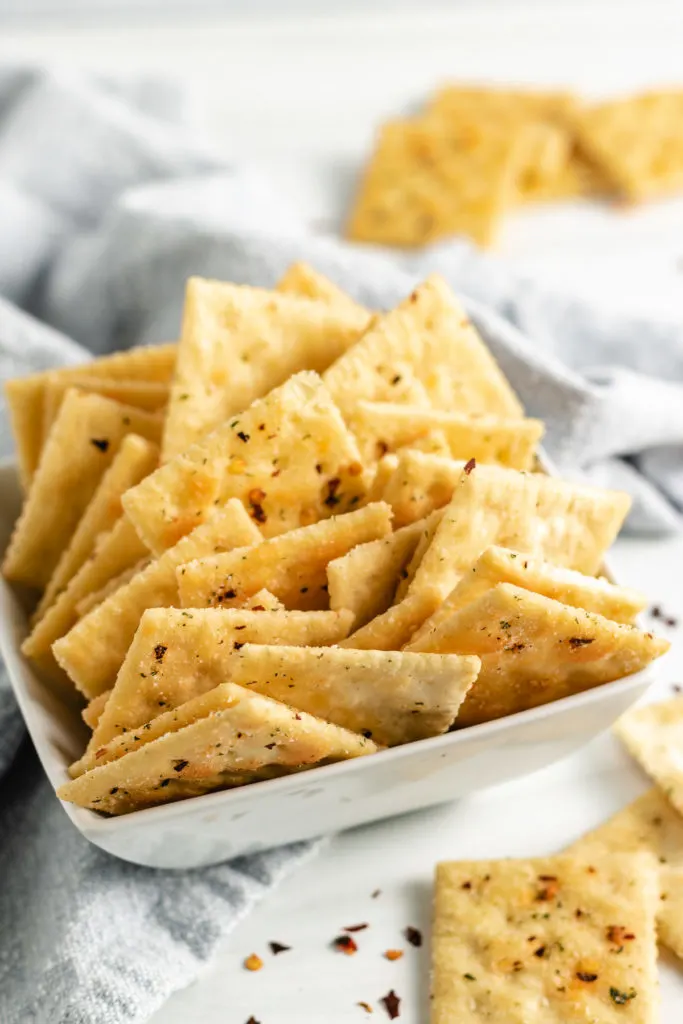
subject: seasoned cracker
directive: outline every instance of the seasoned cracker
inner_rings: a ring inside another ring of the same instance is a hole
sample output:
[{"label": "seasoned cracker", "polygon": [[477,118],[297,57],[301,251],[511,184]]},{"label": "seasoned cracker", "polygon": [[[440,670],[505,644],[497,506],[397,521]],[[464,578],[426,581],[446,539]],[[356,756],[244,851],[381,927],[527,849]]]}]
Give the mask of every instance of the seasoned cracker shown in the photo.
[{"label": "seasoned cracker", "polygon": [[359,323],[362,316],[369,318],[369,314],[367,310],[355,301],[345,292],[330,280],[305,262],[299,262],[291,264],[276,286],[276,291],[287,294],[287,293],[346,307],[349,312],[353,312],[358,317]]},{"label": "seasoned cracker", "polygon": [[20,477],[23,487],[27,490],[38,464],[43,442],[43,421],[44,387],[48,380],[77,384],[79,379],[95,376],[100,379],[117,380],[142,380],[169,384],[175,363],[175,344],[151,347],[142,347],[99,358],[81,366],[72,366],[57,370],[45,371],[6,382],[5,391],[12,427],[17,449]]},{"label": "seasoned cracker", "polygon": [[[528,860],[468,861],[438,864],[436,872],[432,950],[432,988],[431,1019],[434,1024],[610,1024],[656,1024],[659,1009],[654,918],[657,901],[656,874],[647,855],[615,855],[602,852],[585,861],[569,854]],[[617,956],[616,932],[630,935]]]},{"label": "seasoned cracker", "polygon": [[171,460],[123,497],[125,508],[148,547],[157,555],[180,539],[205,518],[212,507],[234,497],[239,498],[267,538],[356,507],[365,494],[367,480],[354,439],[316,373],[298,373],[184,453]]},{"label": "seasoned cracker", "polygon": [[177,575],[182,607],[190,608],[239,606],[255,592],[266,586],[287,608],[310,610],[326,608],[328,604],[326,568],[328,564],[356,546],[388,535],[391,530],[391,514],[387,505],[379,502],[350,513],[294,530],[266,541],[248,551],[239,551],[203,558],[180,566]]},{"label": "seasoned cracker", "polygon": [[217,699],[213,713],[177,731],[168,733],[117,760],[97,768],[62,786],[57,792],[60,799],[112,814],[119,814],[307,768],[376,752],[377,746],[370,740],[232,684],[224,684],[221,688],[221,711]]},{"label": "seasoned cracker", "polygon": [[523,413],[521,405],[496,362],[446,282],[439,275],[432,275],[392,311],[376,318],[363,336],[322,375],[333,399],[346,416],[352,416],[357,400],[400,403],[456,411],[461,414],[519,418]]},{"label": "seasoned cracker", "polygon": [[123,438],[119,449],[109,467],[104,473],[49,581],[36,611],[36,619],[40,618],[85,562],[93,551],[98,537],[112,529],[116,521],[122,514],[121,497],[128,488],[138,483],[157,467],[159,451],[158,447],[135,434],[128,434]]},{"label": "seasoned cracker", "polygon": [[448,618],[434,632],[409,644],[407,650],[478,655],[482,662],[480,674],[462,706],[456,725],[463,727],[513,714],[575,694],[638,672],[669,648],[668,642],[631,626],[615,623],[597,614],[584,611],[506,583],[500,583]]},{"label": "seasoned cracker", "polygon": [[634,708],[620,718],[615,727],[616,734],[643,769],[653,779],[679,812],[683,815],[683,768],[681,754],[683,747],[683,697],[676,697],[666,701]]},{"label": "seasoned cracker", "polygon": [[104,710],[107,701],[112,691],[105,691],[91,700],[81,712],[81,716],[86,725],[92,730],[95,729]]},{"label": "seasoned cracker", "polygon": [[230,417],[242,412],[252,403],[283,383],[293,374],[303,370],[323,371],[358,338],[367,325],[369,314],[356,305],[315,301],[300,296],[191,277],[187,282],[182,327],[162,446],[162,457],[166,461],[182,453]]},{"label": "seasoned cracker", "polygon": [[[494,463],[521,470],[531,469],[537,447],[543,433],[543,426],[540,421],[526,418],[505,419],[495,416],[482,415],[474,417],[467,414],[386,402],[369,402],[361,399],[356,404],[349,422],[358,440],[362,459],[367,462],[376,460],[385,454],[404,447],[415,447],[427,438],[428,443],[423,449],[467,462],[471,457],[482,463]],[[434,431],[445,440],[445,449],[434,444],[430,437]]]},{"label": "seasoned cracker", "polygon": [[73,774],[79,774],[102,762],[98,751],[117,735],[143,727],[158,715],[170,711],[231,678],[231,653],[247,644],[273,644],[327,646],[347,636],[351,619],[349,612],[258,611],[249,609],[196,609],[152,608],[145,611],[119,671],[107,705],[100,718],[84,757],[78,762]]},{"label": "seasoned cracker", "polygon": [[65,379],[57,374],[48,374],[43,385],[43,415],[42,444],[44,445],[67,392],[70,388],[75,387],[81,392],[94,393],[121,403],[150,412],[163,410],[168,400],[169,384],[157,381],[137,380],[111,380],[94,376],[78,377],[76,381]]},{"label": "seasoned cracker", "polygon": [[437,588],[426,587],[409,594],[398,603],[391,606],[383,613],[377,616],[351,634],[346,640],[341,641],[339,646],[365,650],[390,651],[399,651],[408,643],[422,623],[434,613],[442,600]]},{"label": "seasoned cracker", "polygon": [[653,788],[617,813],[603,824],[574,843],[567,851],[587,861],[597,853],[648,853],[655,859],[659,877],[660,899],[657,912],[657,928],[659,941],[683,960],[683,819],[659,789]]},{"label": "seasoned cracker", "polygon": [[175,569],[187,560],[215,551],[227,551],[260,542],[260,536],[239,501],[234,499],[225,506],[215,510],[213,516],[93,609],[54,644],[52,650],[57,661],[84,696],[91,698],[112,687],[143,613],[147,608],[176,606],[179,601]]},{"label": "seasoned cracker", "polygon": [[84,511],[127,434],[136,433],[153,442],[158,441],[161,425],[160,416],[126,406],[94,394],[81,394],[74,390],[67,394],[44,451],[5,556],[3,572],[8,579],[38,588],[47,584]]}]

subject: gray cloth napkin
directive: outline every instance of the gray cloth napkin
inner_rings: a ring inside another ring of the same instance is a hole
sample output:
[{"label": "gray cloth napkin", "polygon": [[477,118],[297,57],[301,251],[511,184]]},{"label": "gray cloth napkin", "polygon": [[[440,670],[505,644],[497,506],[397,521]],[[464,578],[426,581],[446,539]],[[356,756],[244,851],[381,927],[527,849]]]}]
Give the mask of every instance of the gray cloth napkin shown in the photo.
[{"label": "gray cloth napkin", "polygon": [[[227,165],[198,135],[177,89],[152,81],[125,83],[10,67],[0,71],[0,295],[0,378],[122,347],[171,339],[177,335],[184,280],[192,273],[256,284],[271,285],[293,259],[306,259],[372,308],[389,308],[429,271],[440,271],[465,298],[471,314],[530,412],[548,421],[547,447],[563,472],[626,488],[635,496],[630,529],[655,533],[679,528],[683,501],[683,333],[672,325],[637,321],[588,307],[571,298],[549,295],[464,243],[452,243],[408,258],[309,236],[272,186],[247,167]],[[163,873],[127,865],[91,847],[70,824],[46,783],[22,730],[6,681],[0,678],[0,922],[0,1021],[4,1024],[135,1024],[144,1021],[171,992],[194,979],[220,939],[261,895],[316,847],[306,843],[195,872]],[[5,453],[11,448],[6,419],[1,419],[0,446]]]}]

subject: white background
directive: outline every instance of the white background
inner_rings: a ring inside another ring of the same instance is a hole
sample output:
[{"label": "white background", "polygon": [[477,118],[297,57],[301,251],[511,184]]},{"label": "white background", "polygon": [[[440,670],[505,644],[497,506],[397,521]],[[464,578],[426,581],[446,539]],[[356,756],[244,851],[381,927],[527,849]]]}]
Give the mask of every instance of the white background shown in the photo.
[{"label": "white background", "polygon": [[[13,22],[0,30],[0,59],[50,59],[116,73],[160,71],[185,78],[203,90],[202,113],[227,156],[254,161],[273,174],[310,224],[336,225],[375,125],[384,117],[415,108],[431,88],[449,78],[488,78],[503,81],[570,85],[590,95],[668,83],[683,84],[683,9],[680,3],[652,2],[591,3],[587,0],[528,3],[467,1],[456,5],[338,5],[336,15],[330,5],[301,4],[298,17],[255,16],[275,4],[241,5],[252,17],[169,15],[157,21],[121,14],[110,21]],[[643,790],[646,782],[608,736],[579,756],[521,782],[455,804],[357,830],[332,841],[323,853],[286,882],[226,940],[213,966],[197,984],[171,998],[152,1024],[244,1024],[252,1014],[262,1024],[323,1024],[388,1019],[376,1001],[392,987],[403,997],[401,1024],[420,1024],[427,1020],[428,950],[410,948],[400,934],[407,924],[428,930],[431,875],[437,859],[542,854],[559,849]],[[510,217],[500,244],[501,257],[556,286],[589,295],[615,307],[675,318],[683,316],[683,199],[628,212],[591,204],[564,204]],[[683,538],[666,541],[619,542],[615,562],[624,580],[642,587],[674,614],[683,614],[680,572]],[[679,1024],[683,1017],[683,972],[663,964],[664,1024]],[[362,921],[371,925],[357,936],[361,951],[353,958],[334,953],[328,945],[342,926]],[[674,634],[674,652],[661,664],[662,693],[683,677],[683,651]],[[242,959],[254,950],[264,956],[265,969],[253,975],[241,968]],[[390,964],[380,954],[392,946],[406,949],[404,959]],[[275,959],[266,950],[271,939],[294,947]],[[375,1005],[372,1019],[356,1004],[360,999]]]}]

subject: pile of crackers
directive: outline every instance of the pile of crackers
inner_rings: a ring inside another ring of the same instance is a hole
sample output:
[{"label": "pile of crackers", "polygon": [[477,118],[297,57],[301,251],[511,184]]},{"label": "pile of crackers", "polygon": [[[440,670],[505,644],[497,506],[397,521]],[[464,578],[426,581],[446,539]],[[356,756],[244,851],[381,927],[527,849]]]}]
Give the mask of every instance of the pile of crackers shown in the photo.
[{"label": "pile of crackers", "polygon": [[432,955],[432,1024],[477,1024],[483,1020],[519,1024],[542,1019],[547,1024],[590,1021],[653,1024],[659,1020],[657,942],[683,960],[683,697],[629,711],[617,724],[616,733],[657,785],[558,856],[533,859],[442,863],[436,869]]},{"label": "pile of crackers", "polygon": [[60,797],[113,815],[380,751],[532,708],[638,671],[666,650],[667,643],[633,624],[645,598],[596,575],[629,507],[627,495],[551,478],[538,470],[536,455],[543,425],[528,416],[485,344],[443,279],[431,277],[388,313],[369,312],[312,268],[299,263],[271,290],[197,278],[188,281],[179,343],[123,353],[10,382],[6,389],[26,498],[2,565],[6,577],[33,597],[31,628],[21,647],[46,683],[81,712],[92,735]]},{"label": "pile of crackers", "polygon": [[630,204],[683,191],[683,91],[652,92],[590,105],[568,92],[526,91],[455,85],[436,92],[419,118],[389,121],[381,127],[370,162],[364,174],[347,227],[349,239],[405,247],[418,247],[449,236],[463,235],[486,247],[494,242],[504,212],[528,203],[583,197],[610,198]]}]

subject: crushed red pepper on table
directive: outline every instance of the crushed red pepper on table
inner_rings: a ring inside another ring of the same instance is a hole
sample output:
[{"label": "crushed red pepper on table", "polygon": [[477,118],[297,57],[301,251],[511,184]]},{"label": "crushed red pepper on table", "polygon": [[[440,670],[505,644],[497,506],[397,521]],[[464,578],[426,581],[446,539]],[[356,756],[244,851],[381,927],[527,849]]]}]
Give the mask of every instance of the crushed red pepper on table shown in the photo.
[{"label": "crushed red pepper on table", "polygon": [[374,1012],[372,1006],[368,1003],[364,1001],[360,1001],[356,1004],[359,1006],[366,1012],[370,1014]]},{"label": "crushed red pepper on table", "polygon": [[404,934],[406,939],[413,947],[420,947],[422,944],[422,933],[416,928],[411,926],[405,927]]},{"label": "crushed red pepper on table", "polygon": [[390,1019],[397,1019],[400,1015],[400,996],[399,998],[393,989],[389,991],[389,993],[380,1000],[384,1007]]},{"label": "crushed red pepper on table", "polygon": [[350,935],[339,935],[333,941],[333,946],[339,951],[347,955],[353,955],[358,949],[356,942]]},{"label": "crushed red pepper on table", "polygon": [[476,458],[470,458],[466,463],[463,469],[464,473],[469,476],[470,474],[476,466]]},{"label": "crushed red pepper on table", "polygon": [[289,950],[292,948],[289,946],[278,942],[272,941],[268,943],[268,944],[272,954],[275,955]]},{"label": "crushed red pepper on table", "polygon": [[389,949],[385,951],[384,956],[387,960],[392,961],[398,960],[404,956],[403,951],[398,949]]},{"label": "crushed red pepper on table", "polygon": [[263,961],[257,954],[253,953],[244,960],[244,966],[247,970],[254,971],[260,970],[263,966]]},{"label": "crushed red pepper on table", "polygon": [[356,932],[367,929],[369,927],[368,923],[361,923],[356,925],[348,926],[344,926],[342,931],[349,932]]},{"label": "crushed red pepper on table", "polygon": [[254,1016],[252,1016],[247,1020],[246,1024],[261,1024],[261,1022],[257,1020]]}]

